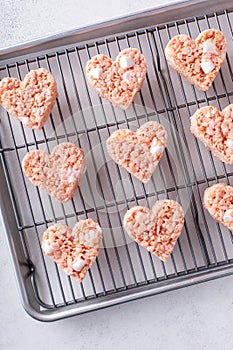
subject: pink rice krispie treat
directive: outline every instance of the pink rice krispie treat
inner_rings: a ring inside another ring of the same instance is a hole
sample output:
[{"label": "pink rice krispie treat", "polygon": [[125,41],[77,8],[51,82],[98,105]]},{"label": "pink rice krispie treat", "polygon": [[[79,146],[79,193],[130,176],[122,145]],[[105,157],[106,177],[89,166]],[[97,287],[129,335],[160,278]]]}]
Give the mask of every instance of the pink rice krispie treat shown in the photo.
[{"label": "pink rice krispie treat", "polygon": [[165,49],[165,55],[169,64],[174,69],[183,76],[183,77],[200,90],[205,91],[211,86],[224,60],[226,53],[226,39],[221,31],[214,29],[209,29],[200,33],[196,40],[193,40],[188,36],[184,34],[178,35],[172,38],[167,45]]},{"label": "pink rice krispie treat", "polygon": [[212,186],[206,189],[204,193],[203,203],[205,208],[209,211],[210,215],[217,221],[224,225],[233,232],[233,187],[223,183],[219,183]]},{"label": "pink rice krispie treat", "polygon": [[13,78],[3,78],[0,83],[0,104],[6,109],[8,113],[14,116],[22,122],[23,124],[32,129],[41,129],[49,116],[58,95],[56,82],[50,72],[43,68],[38,68],[40,69],[30,71],[25,77],[23,81]]},{"label": "pink rice krispie treat", "polygon": [[100,96],[110,101],[114,106],[126,109],[130,106],[135,96],[141,88],[146,75],[146,61],[144,55],[134,48],[128,48],[120,52],[115,61],[112,61],[108,56],[101,54],[95,56],[87,62],[86,69],[87,77],[90,83],[97,91]]},{"label": "pink rice krispie treat", "polygon": [[150,252],[154,254],[163,261],[167,261],[173,250],[177,240],[181,233],[184,223],[184,213],[182,208],[176,201],[170,200],[158,200],[152,208],[152,210],[141,206],[134,207],[127,211],[124,217],[123,224],[126,231],[132,239],[134,239],[137,243],[145,248]]},{"label": "pink rice krispie treat", "polygon": [[42,248],[45,254],[53,259],[64,271],[67,275],[75,277],[81,282],[84,278],[88,270],[91,266],[99,253],[100,247],[102,240],[102,231],[98,223],[90,219],[82,220],[75,224],[73,229],[63,224],[56,224],[48,228],[44,233],[42,241]]},{"label": "pink rice krispie treat", "polygon": [[233,104],[229,104],[221,113],[217,108],[212,106],[208,106],[198,109],[195,113],[191,118],[191,131],[198,139],[204,143],[207,148],[212,151],[212,153],[222,161],[228,164],[233,164]]},{"label": "pink rice krispie treat", "polygon": [[144,124],[135,132],[126,129],[121,129],[114,132],[107,140],[107,149],[109,154],[114,161],[144,183],[147,183],[150,179],[154,171],[164,152],[167,142],[167,135],[166,131],[162,125],[155,121],[151,121]]},{"label": "pink rice krispie treat", "polygon": [[71,199],[81,180],[82,175],[85,171],[85,160],[83,151],[75,145],[71,143],[61,143],[55,147],[50,155],[44,151],[40,150],[35,150],[28,152],[22,161],[23,170],[25,174],[34,185],[45,191],[60,202],[64,203]]}]

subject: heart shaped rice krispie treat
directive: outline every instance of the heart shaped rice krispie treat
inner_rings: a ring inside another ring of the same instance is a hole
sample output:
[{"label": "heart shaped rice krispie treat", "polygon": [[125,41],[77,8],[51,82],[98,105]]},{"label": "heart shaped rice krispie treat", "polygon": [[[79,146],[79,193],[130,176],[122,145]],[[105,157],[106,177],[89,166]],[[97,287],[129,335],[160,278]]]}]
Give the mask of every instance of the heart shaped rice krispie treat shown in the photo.
[{"label": "heart shaped rice krispie treat", "polygon": [[32,129],[41,129],[49,116],[58,95],[56,82],[50,72],[43,68],[38,68],[40,69],[30,71],[25,77],[23,81],[13,78],[3,78],[0,83],[0,104],[6,109],[9,114],[14,116],[22,122],[23,124]]},{"label": "heart shaped rice krispie treat", "polygon": [[164,152],[167,142],[167,135],[166,131],[162,125],[155,121],[151,121],[144,124],[135,132],[125,129],[121,129],[114,132],[107,140],[107,149],[109,154],[114,161],[144,183],[147,183],[150,179],[154,171]]},{"label": "heart shaped rice krispie treat", "polygon": [[207,148],[212,151],[212,153],[222,161],[228,164],[233,164],[233,104],[229,104],[221,113],[217,108],[212,106],[208,106],[198,109],[195,113],[191,118],[191,131],[198,139],[204,143]]},{"label": "heart shaped rice krispie treat", "polygon": [[212,186],[206,189],[204,193],[203,203],[205,207],[213,218],[220,223],[224,225],[233,232],[233,187],[223,183],[219,183]]},{"label": "heart shaped rice krispie treat", "polygon": [[200,33],[196,40],[193,40],[188,36],[184,34],[178,35],[172,38],[167,45],[165,49],[165,55],[169,64],[174,69],[183,76],[183,77],[200,90],[205,91],[211,86],[224,60],[226,53],[226,39],[221,31],[214,29],[209,29]]},{"label": "heart shaped rice krispie treat", "polygon": [[130,106],[135,96],[141,88],[146,75],[146,61],[144,55],[134,48],[128,48],[120,52],[115,61],[112,61],[108,56],[101,54],[95,56],[87,62],[86,69],[87,77],[90,83],[97,91],[100,96],[110,101],[115,106],[126,110]]},{"label": "heart shaped rice krispie treat", "polygon": [[176,201],[170,200],[159,200],[154,205],[151,210],[141,206],[134,207],[127,211],[124,217],[123,224],[126,231],[132,239],[162,260],[163,261],[167,261],[173,250],[177,240],[181,233],[184,223],[184,213],[182,208]]},{"label": "heart shaped rice krispie treat", "polygon": [[55,147],[50,155],[44,151],[40,150],[35,150],[28,152],[22,161],[23,170],[25,174],[34,185],[45,191],[60,202],[64,203],[71,199],[81,180],[82,175],[85,171],[85,162],[83,150],[71,143],[61,143]]},{"label": "heart shaped rice krispie treat", "polygon": [[102,231],[98,223],[90,219],[82,220],[75,224],[73,229],[63,224],[56,224],[48,228],[44,233],[42,241],[42,248],[45,254],[53,259],[63,270],[67,275],[75,277],[81,282],[84,278],[88,270],[91,266],[99,253],[100,247],[102,240]]}]

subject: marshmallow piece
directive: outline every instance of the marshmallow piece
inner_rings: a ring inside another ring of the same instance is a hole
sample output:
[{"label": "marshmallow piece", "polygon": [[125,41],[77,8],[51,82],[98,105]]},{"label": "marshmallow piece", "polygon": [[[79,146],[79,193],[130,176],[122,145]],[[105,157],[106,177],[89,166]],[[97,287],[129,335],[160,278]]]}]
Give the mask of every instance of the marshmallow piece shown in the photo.
[{"label": "marshmallow piece", "polygon": [[209,41],[205,41],[203,44],[203,53],[215,53],[215,51],[212,45]]},{"label": "marshmallow piece", "polygon": [[93,240],[96,236],[96,232],[94,230],[90,230],[89,232],[89,236],[90,240]]},{"label": "marshmallow piece", "polygon": [[94,68],[90,70],[90,74],[93,78],[98,79],[102,73],[103,70],[100,68]]},{"label": "marshmallow piece", "polygon": [[164,150],[164,146],[153,146],[150,148],[150,152],[153,154],[159,154],[163,152]]},{"label": "marshmallow piece", "polygon": [[100,226],[98,225],[96,228],[97,231],[102,233],[102,230]]},{"label": "marshmallow piece", "polygon": [[134,62],[131,58],[126,56],[122,56],[120,59],[120,64],[121,68],[126,69],[126,68],[130,68],[134,66]]},{"label": "marshmallow piece", "polygon": [[75,271],[80,272],[82,269],[86,264],[85,260],[78,258],[77,258],[74,263],[73,266],[72,266]]},{"label": "marshmallow piece", "polygon": [[75,182],[76,180],[75,174],[77,173],[77,172],[71,169],[69,169],[67,175],[67,182]]},{"label": "marshmallow piece", "polygon": [[27,125],[29,118],[27,117],[21,117],[21,122],[25,125]]},{"label": "marshmallow piece", "polygon": [[48,243],[43,246],[43,250],[45,254],[51,254],[53,251],[53,249]]},{"label": "marshmallow piece", "polygon": [[226,221],[233,221],[233,209],[228,209],[225,213],[223,217],[223,220]]},{"label": "marshmallow piece", "polygon": [[76,180],[76,178],[71,176],[70,175],[67,179],[67,182],[71,183],[69,182],[75,182]]},{"label": "marshmallow piece", "polygon": [[150,149],[150,152],[153,154],[157,154],[155,153],[159,154],[163,152],[164,150],[164,146],[158,145],[158,141],[156,137],[154,138],[153,138]]},{"label": "marshmallow piece", "polygon": [[85,175],[86,169],[87,171],[86,163],[83,163],[81,169],[78,171],[81,173],[81,177],[84,173]]},{"label": "marshmallow piece", "polygon": [[131,79],[131,75],[129,71],[126,71],[123,75],[122,77],[124,81],[130,81]]},{"label": "marshmallow piece", "polygon": [[93,229],[90,230],[86,233],[84,238],[85,242],[85,245],[95,247],[98,242],[98,237],[97,232]]},{"label": "marshmallow piece", "polygon": [[228,140],[227,139],[226,144],[229,148],[233,149],[233,140]]},{"label": "marshmallow piece", "polygon": [[209,74],[215,67],[215,66],[212,61],[205,61],[200,64],[200,65],[202,69],[205,74]]},{"label": "marshmallow piece", "polygon": [[32,126],[32,124],[31,120],[27,117],[21,117],[20,119],[23,125],[28,126]]},{"label": "marshmallow piece", "polygon": [[67,183],[74,182],[78,179],[77,178],[75,175],[78,175],[78,171],[74,170],[70,168],[64,173],[61,172],[61,180],[64,182],[69,182]]}]

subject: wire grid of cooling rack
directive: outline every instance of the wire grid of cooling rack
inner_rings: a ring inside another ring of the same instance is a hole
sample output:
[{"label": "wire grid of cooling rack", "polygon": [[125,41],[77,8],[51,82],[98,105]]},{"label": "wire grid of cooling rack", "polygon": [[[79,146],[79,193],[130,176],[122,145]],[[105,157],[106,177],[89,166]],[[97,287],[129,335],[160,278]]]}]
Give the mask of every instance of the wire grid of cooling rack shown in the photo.
[{"label": "wire grid of cooling rack", "polygon": [[[155,292],[158,285],[164,281],[169,281],[171,290],[182,276],[194,275],[202,271],[207,274],[217,266],[230,266],[233,262],[232,234],[225,228],[215,223],[203,208],[202,199],[205,188],[217,182],[233,183],[233,168],[217,160],[190,132],[190,117],[196,109],[211,103],[221,109],[232,102],[233,90],[232,56],[233,58],[232,27],[233,12],[228,10],[144,29],[62,49],[55,49],[45,53],[40,52],[10,63],[5,62],[0,68],[0,78],[7,76],[23,79],[27,72],[40,67],[44,67],[51,71],[57,81],[59,97],[48,121],[41,131],[28,129],[1,109],[1,154],[25,258],[30,263],[32,286],[40,309],[52,310],[76,304],[78,308],[81,303],[94,299],[101,302],[107,294],[114,297],[120,292],[136,294],[139,287],[147,288],[153,286]],[[208,92],[200,92],[183,80],[178,74],[168,67],[164,54],[164,48],[171,37],[184,32],[194,38],[203,30],[208,28],[216,28],[224,31],[228,44],[227,57],[213,85]],[[25,154],[31,149],[42,149],[50,153],[54,146],[65,141],[72,142],[83,148],[87,163],[87,171],[73,199],[65,205],[60,204],[31,184],[23,175],[21,161]],[[125,111],[117,109],[110,104],[101,100],[87,82],[85,74],[85,66],[88,59],[99,53],[107,54],[114,59],[121,50],[128,47],[136,47],[146,56],[148,71],[143,87],[129,110]],[[42,235],[48,226],[58,221],[73,226],[76,221],[90,217],[99,222],[103,230],[103,243],[99,256],[82,283],[65,275],[50,259],[44,257],[40,244]],[[181,203],[185,211],[185,223],[184,228],[172,255],[167,263],[163,263],[128,238],[122,227],[122,218],[129,208],[136,205],[151,207],[156,200],[163,198],[174,199]],[[129,128],[134,131],[147,120],[156,120],[163,124],[168,133],[168,147],[150,182],[144,185],[116,165],[107,154],[105,142],[108,136],[118,128]]]}]

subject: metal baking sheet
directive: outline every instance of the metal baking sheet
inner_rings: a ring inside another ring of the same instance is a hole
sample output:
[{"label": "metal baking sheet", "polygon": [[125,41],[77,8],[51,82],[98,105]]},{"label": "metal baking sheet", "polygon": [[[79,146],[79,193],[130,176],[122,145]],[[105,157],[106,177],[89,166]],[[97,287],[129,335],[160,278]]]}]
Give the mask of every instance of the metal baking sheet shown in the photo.
[{"label": "metal baking sheet", "polygon": [[[59,97],[49,119],[41,131],[28,129],[0,108],[1,121],[0,126],[1,143],[0,148],[1,164],[0,171],[1,185],[0,192],[1,212],[24,308],[34,318],[44,321],[49,321],[71,316],[223,276],[233,272],[232,232],[214,222],[202,206],[202,199],[205,188],[217,182],[233,183],[233,167],[219,162],[190,132],[190,117],[197,108],[210,104],[222,108],[233,102],[232,59],[233,55],[232,30],[233,11],[230,7],[232,1],[211,1],[212,12],[204,15],[207,1],[186,1],[175,5],[153,10],[70,32],[0,51],[0,78],[10,76],[22,79],[29,70],[41,67],[49,69],[57,81]],[[40,149],[50,152],[55,145],[65,141],[73,142],[82,147],[86,155],[87,171],[73,199],[64,206],[31,184],[22,173],[21,160],[29,150]],[[169,68],[164,56],[164,48],[171,37],[183,32],[194,38],[204,29],[217,28],[223,31],[228,42],[226,59],[213,85],[208,92],[200,92],[181,78],[176,72]],[[99,256],[81,284],[66,275],[49,259],[42,254],[40,243],[43,232],[54,222],[61,222],[73,226],[76,221],[89,217],[98,220],[103,230],[104,239]],[[121,50],[128,47],[136,47],[146,56],[148,71],[143,87],[129,110],[123,111],[100,99],[87,82],[85,75],[85,66],[88,59],[99,53],[105,53],[114,59]],[[165,198],[174,199],[181,203],[185,211],[185,225],[171,258],[164,264],[130,239],[122,227],[122,219],[127,209],[135,205],[151,207],[156,200]],[[147,120],[156,120],[163,124],[168,133],[168,148],[150,182],[145,186],[116,165],[107,154],[105,142],[108,136],[118,128],[128,128],[135,130]]]}]

